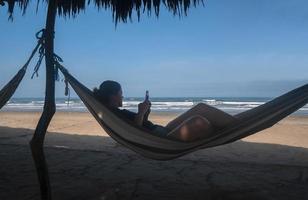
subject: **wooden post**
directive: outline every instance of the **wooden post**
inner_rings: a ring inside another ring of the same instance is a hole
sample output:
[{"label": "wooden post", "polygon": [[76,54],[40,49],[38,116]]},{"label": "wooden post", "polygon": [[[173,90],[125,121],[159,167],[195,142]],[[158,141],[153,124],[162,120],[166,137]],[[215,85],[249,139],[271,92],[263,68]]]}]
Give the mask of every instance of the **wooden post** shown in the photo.
[{"label": "wooden post", "polygon": [[45,98],[44,109],[42,114],[37,125],[35,132],[32,139],[31,138],[30,145],[33,159],[35,164],[40,185],[41,195],[41,200],[51,200],[51,191],[49,179],[48,168],[45,157],[43,149],[45,135],[50,122],[56,110],[55,101],[55,73],[53,61],[54,45],[54,29],[55,25],[56,13],[57,0],[49,0],[45,31],[45,45],[46,49],[45,53],[46,69],[46,83]]}]

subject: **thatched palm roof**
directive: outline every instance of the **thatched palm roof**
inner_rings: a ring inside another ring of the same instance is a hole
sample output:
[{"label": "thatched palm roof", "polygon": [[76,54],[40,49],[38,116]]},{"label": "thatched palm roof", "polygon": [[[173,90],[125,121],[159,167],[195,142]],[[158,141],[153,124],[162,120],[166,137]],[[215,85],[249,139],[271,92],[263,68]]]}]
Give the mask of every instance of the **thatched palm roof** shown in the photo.
[{"label": "thatched palm roof", "polygon": [[[69,16],[75,16],[81,11],[86,9],[86,5],[93,3],[97,8],[107,10],[111,10],[113,14],[113,18],[116,23],[120,21],[125,22],[129,19],[131,19],[132,13],[136,12],[139,21],[141,12],[146,12],[150,15],[153,11],[157,17],[159,14],[160,4],[163,3],[167,9],[175,15],[186,15],[189,8],[192,5],[196,6],[200,3],[203,3],[203,0],[57,0],[58,15]],[[15,3],[20,7],[24,15],[25,12],[30,0],[0,0],[0,4],[8,3],[8,12],[11,17],[14,10]],[[36,0],[37,6],[40,2],[40,0]],[[48,3],[48,0],[41,0],[47,3]]]}]

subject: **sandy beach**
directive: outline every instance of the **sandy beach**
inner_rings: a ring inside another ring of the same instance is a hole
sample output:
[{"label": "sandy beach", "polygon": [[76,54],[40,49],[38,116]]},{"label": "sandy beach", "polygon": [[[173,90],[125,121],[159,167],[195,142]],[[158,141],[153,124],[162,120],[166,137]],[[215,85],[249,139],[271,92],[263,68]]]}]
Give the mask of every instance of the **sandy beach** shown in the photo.
[{"label": "sandy beach", "polygon": [[[156,199],[308,199],[308,117],[294,116],[289,116],[272,127],[242,140],[227,145],[201,150],[178,159],[167,161],[157,161],[146,159],[113,141],[103,130],[89,113],[65,112],[57,112],[50,125],[46,138],[45,151],[49,167],[52,190],[54,199]],[[40,116],[40,112],[0,112],[0,199],[39,199],[39,188],[34,166],[28,144]],[[177,114],[165,113],[153,113],[149,116],[151,121],[163,125],[174,118]]]}]

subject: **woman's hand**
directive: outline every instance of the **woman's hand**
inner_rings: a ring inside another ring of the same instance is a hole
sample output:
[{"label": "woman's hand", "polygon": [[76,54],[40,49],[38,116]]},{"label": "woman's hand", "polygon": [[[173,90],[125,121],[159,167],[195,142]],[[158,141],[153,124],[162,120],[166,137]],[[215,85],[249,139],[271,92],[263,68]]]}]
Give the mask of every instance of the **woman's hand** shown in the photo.
[{"label": "woman's hand", "polygon": [[138,104],[138,114],[140,114],[144,116],[147,112],[149,112],[151,106],[151,102],[147,100],[146,100],[143,102]]},{"label": "woman's hand", "polygon": [[135,123],[140,126],[142,126],[144,120],[146,120],[148,115],[150,112],[150,108],[151,104],[150,101],[147,100],[143,102],[138,104],[138,112],[135,118]]}]

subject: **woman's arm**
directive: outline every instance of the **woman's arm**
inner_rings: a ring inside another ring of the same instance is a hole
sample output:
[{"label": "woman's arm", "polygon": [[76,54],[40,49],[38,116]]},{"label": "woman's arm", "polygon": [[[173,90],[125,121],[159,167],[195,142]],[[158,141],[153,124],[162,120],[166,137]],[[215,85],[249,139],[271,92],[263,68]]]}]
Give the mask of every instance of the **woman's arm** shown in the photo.
[{"label": "woman's arm", "polygon": [[142,126],[143,124],[144,119],[146,114],[149,110],[150,109],[150,105],[151,105],[149,101],[145,101],[139,104],[138,105],[138,112],[136,116],[135,115],[135,119],[134,121],[138,126]]},{"label": "woman's arm", "polygon": [[142,126],[144,118],[144,114],[143,114],[140,112],[139,111],[135,117],[135,118],[134,122],[139,126]]}]

